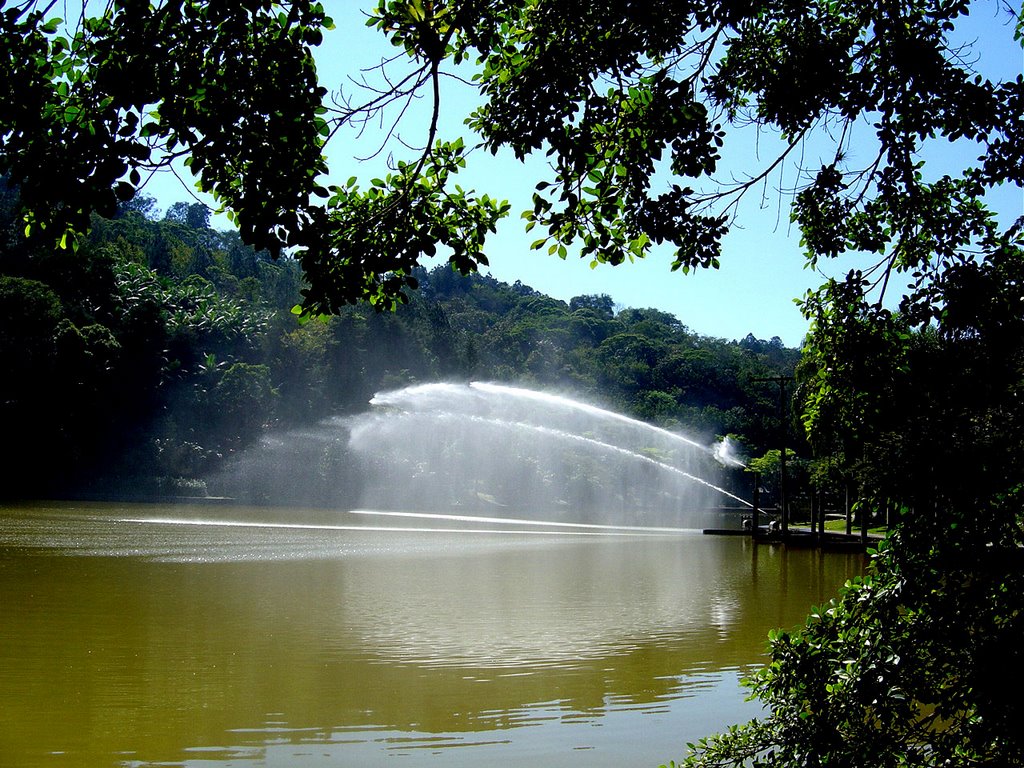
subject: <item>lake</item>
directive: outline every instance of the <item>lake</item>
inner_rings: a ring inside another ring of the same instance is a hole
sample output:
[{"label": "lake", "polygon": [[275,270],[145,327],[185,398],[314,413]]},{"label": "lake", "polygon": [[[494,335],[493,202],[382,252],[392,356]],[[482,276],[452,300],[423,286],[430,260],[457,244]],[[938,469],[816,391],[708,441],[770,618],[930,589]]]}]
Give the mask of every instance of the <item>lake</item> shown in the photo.
[{"label": "lake", "polygon": [[499,519],[197,506],[61,503],[0,507],[0,766],[206,766],[395,766],[654,766],[684,756],[686,742],[759,714],[738,680],[763,662],[768,630],[800,624],[810,608],[831,598],[845,580],[862,572],[864,557],[784,549],[684,531],[668,532],[521,525]]}]

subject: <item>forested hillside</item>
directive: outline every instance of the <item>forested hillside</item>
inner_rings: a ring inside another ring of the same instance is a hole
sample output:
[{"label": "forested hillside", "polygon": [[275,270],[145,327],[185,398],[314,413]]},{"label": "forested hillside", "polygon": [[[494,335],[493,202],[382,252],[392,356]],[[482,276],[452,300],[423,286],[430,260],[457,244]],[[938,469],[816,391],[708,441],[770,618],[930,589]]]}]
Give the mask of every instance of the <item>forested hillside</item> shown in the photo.
[{"label": "forested hillside", "polygon": [[610,296],[577,296],[566,304],[518,283],[509,285],[485,276],[460,277],[447,264],[414,273],[421,286],[395,313],[379,313],[365,305],[344,307],[335,317],[303,322],[290,310],[302,299],[303,279],[298,263],[252,250],[235,233],[212,230],[209,211],[201,204],[175,204],[161,214],[152,200],[141,196],[121,207],[114,219],[95,219],[90,236],[77,250],[41,250],[25,244],[15,210],[17,190],[4,185],[0,202],[0,352],[7,374],[0,382],[0,413],[16,452],[3,464],[5,494],[40,495],[88,492],[201,493],[203,477],[265,433],[364,408],[374,392],[429,380],[497,380],[568,392],[710,442],[726,433],[738,436],[753,457],[778,444],[779,416],[777,387],[757,379],[792,373],[800,354],[777,339],[728,341],[692,334],[678,318],[654,309],[617,308]]}]

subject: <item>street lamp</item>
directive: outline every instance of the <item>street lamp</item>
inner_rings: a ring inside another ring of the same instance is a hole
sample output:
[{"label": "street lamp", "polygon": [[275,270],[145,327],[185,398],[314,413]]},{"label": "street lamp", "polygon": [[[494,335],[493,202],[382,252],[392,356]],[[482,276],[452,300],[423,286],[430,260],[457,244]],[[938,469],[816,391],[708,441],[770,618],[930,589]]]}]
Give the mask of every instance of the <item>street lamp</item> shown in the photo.
[{"label": "street lamp", "polygon": [[788,537],[788,525],[789,521],[787,503],[786,458],[787,417],[786,396],[786,383],[793,380],[791,376],[777,376],[773,377],[760,377],[752,380],[756,382],[773,382],[779,385],[780,431],[780,493],[781,527],[783,538]]}]

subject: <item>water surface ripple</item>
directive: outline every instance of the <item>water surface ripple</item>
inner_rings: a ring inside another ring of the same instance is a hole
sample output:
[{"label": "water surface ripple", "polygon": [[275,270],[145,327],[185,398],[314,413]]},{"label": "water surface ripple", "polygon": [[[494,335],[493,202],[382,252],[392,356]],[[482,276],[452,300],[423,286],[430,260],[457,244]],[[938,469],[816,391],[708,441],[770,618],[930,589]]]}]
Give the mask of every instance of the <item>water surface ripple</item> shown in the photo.
[{"label": "water surface ripple", "polygon": [[686,742],[757,712],[737,684],[740,676],[760,663],[768,629],[793,625],[863,566],[860,558],[752,547],[740,538],[718,539],[680,530],[524,525],[497,515],[454,515],[428,510],[399,514],[145,505],[57,504],[0,508],[0,766],[280,766],[393,765],[652,766],[681,756]]}]

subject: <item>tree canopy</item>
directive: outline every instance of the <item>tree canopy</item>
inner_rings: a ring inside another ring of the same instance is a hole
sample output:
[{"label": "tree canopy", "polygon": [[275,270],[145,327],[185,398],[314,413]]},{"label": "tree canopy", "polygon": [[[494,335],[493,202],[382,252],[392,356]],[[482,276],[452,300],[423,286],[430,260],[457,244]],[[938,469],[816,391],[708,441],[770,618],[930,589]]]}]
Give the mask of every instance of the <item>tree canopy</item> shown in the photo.
[{"label": "tree canopy", "polygon": [[[1010,240],[985,205],[985,191],[1002,183],[1020,184],[1021,79],[995,83],[972,70],[970,54],[949,41],[970,2],[651,2],[606,1],[580,6],[564,0],[430,2],[389,0],[370,10],[369,20],[409,63],[362,99],[332,100],[318,79],[312,50],[333,25],[320,2],[155,3],[117,0],[94,16],[63,21],[49,15],[55,4],[14,3],[2,13],[0,46],[12,107],[0,121],[0,169],[21,186],[30,229],[56,240],[87,227],[89,212],[111,213],[117,199],[128,200],[150,171],[178,156],[237,223],[244,240],[258,248],[294,250],[310,280],[306,308],[326,312],[355,299],[392,306],[414,282],[412,267],[441,248],[464,273],[485,262],[485,238],[509,206],[455,184],[467,150],[461,137],[438,137],[439,78],[469,68],[483,102],[468,120],[487,149],[547,155],[552,174],[539,180],[527,223],[543,235],[534,244],[564,257],[574,242],[584,257],[620,264],[666,242],[675,250],[674,270],[717,265],[737,200],[816,136],[821,148],[799,182],[793,212],[801,228],[810,262],[849,251],[868,255],[861,276],[883,291],[894,271],[911,273],[923,312],[934,276],[969,249],[991,249]],[[344,124],[365,123],[424,89],[434,101],[426,141],[382,179],[329,184],[324,145]],[[779,156],[744,179],[722,180],[715,172],[731,148],[729,128],[748,122],[777,131],[787,143]],[[955,173],[929,174],[920,159],[927,145],[963,140],[977,143],[979,161]],[[853,140],[876,149],[860,166],[846,160]]]}]

